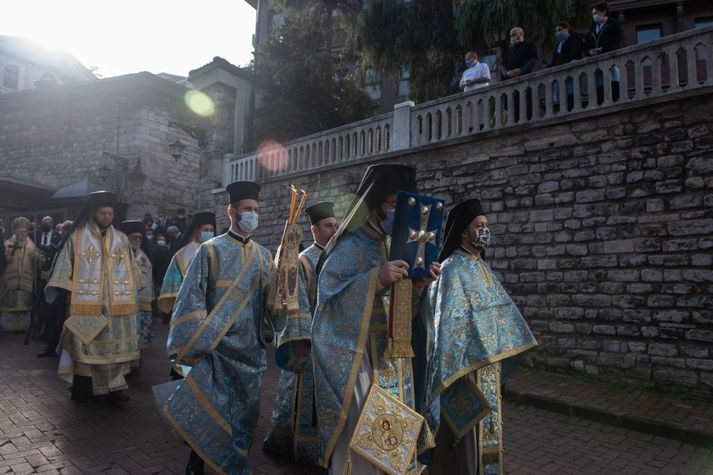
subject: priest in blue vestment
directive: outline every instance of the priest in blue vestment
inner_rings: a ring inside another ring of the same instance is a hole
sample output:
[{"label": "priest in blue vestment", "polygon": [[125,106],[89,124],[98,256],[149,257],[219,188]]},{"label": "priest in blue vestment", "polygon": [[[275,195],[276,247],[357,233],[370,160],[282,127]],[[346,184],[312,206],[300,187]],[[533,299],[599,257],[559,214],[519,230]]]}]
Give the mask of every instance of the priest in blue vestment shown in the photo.
[{"label": "priest in blue vestment", "polygon": [[[320,464],[335,474],[348,473],[363,475],[383,473],[380,469],[352,452],[349,445],[372,384],[379,386],[411,408],[415,407],[414,372],[410,358],[387,358],[388,328],[387,321],[390,287],[408,276],[408,264],[402,260],[389,261],[389,237],[392,232],[397,191],[416,192],[415,170],[404,165],[371,165],[367,170],[337,234],[331,239],[320,260],[317,290],[317,306],[314,314],[311,334],[315,384],[315,398],[322,454]],[[430,270],[431,276],[413,284],[412,302],[415,310],[425,287],[437,277],[441,267],[436,263]],[[417,463],[412,459],[409,473],[418,471]],[[417,354],[425,349],[423,345],[413,345]]]},{"label": "priest in blue vestment", "polygon": [[173,306],[185,274],[201,244],[215,236],[216,221],[214,212],[200,212],[193,215],[188,228],[176,245],[177,250],[171,260],[163,279],[157,303],[159,310],[168,314],[172,313]]},{"label": "priest in blue vestment", "polygon": [[169,355],[174,357],[177,363],[191,368],[179,387],[163,406],[163,414],[175,430],[193,449],[186,473],[203,473],[203,461],[219,474],[249,474],[247,457],[252,443],[258,420],[261,380],[266,367],[265,345],[271,338],[271,325],[266,307],[273,263],[270,252],[250,238],[258,223],[258,185],[251,182],[237,182],[229,185],[230,203],[227,210],[231,225],[228,232],[201,244],[186,273],[175,302],[167,344]]},{"label": "priest in blue vestment", "polygon": [[501,385],[515,366],[519,355],[537,344],[525,320],[508,294],[481,255],[490,242],[490,232],[487,218],[478,199],[468,199],[452,208],[447,217],[444,243],[439,259],[442,264],[442,276],[429,288],[429,302],[433,315],[435,338],[434,354],[430,362],[430,408],[434,408],[427,419],[437,431],[436,446],[432,454],[431,473],[466,474],[503,474],[503,466]]},{"label": "priest in blue vestment", "polygon": [[338,228],[332,202],[318,202],[304,209],[309,217],[311,225],[310,229],[314,243],[299,254],[299,313],[288,316],[285,327],[277,336],[276,363],[282,370],[280,376],[271,422],[263,448],[269,451],[276,452],[290,457],[297,461],[302,461],[314,464],[318,464],[320,452],[317,431],[317,419],[315,414],[313,375],[310,352],[311,344],[310,332],[316,303],[317,280],[316,267],[323,250]]}]

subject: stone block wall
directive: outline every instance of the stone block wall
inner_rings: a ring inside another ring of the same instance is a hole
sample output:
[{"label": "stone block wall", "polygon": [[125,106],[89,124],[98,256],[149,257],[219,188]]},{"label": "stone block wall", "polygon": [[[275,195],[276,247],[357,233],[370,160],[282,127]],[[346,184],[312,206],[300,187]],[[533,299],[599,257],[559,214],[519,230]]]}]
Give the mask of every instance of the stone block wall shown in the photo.
[{"label": "stone block wall", "polygon": [[[156,77],[146,78],[143,73],[49,91],[29,91],[0,97],[0,174],[33,180],[57,188],[78,182],[88,175],[95,186],[117,192],[129,205],[128,217],[141,217],[146,212],[173,215],[178,207],[194,210],[200,187],[199,174],[202,156],[198,138],[174,124],[196,125],[188,117],[179,86],[171,83],[169,92],[155,86],[165,81]],[[184,156],[176,162],[170,154],[168,145],[178,139],[186,146]],[[145,178],[140,189],[128,182],[130,173],[137,171],[138,162]],[[102,152],[121,157],[116,160]]]},{"label": "stone block wall", "polygon": [[[488,212],[495,243],[486,256],[530,324],[541,345],[532,354],[532,364],[616,379],[620,378],[713,395],[713,135],[713,93],[677,101],[559,123],[476,138],[468,142],[395,154],[388,161],[417,167],[420,191],[445,198],[448,205],[472,196],[480,196]],[[256,238],[274,250],[287,214],[288,197],[285,185],[291,182],[313,192],[312,199],[334,199],[344,209],[367,164],[356,164],[350,167],[299,176],[263,184],[261,222]],[[220,203],[219,216],[224,216],[225,193],[206,197]]]}]

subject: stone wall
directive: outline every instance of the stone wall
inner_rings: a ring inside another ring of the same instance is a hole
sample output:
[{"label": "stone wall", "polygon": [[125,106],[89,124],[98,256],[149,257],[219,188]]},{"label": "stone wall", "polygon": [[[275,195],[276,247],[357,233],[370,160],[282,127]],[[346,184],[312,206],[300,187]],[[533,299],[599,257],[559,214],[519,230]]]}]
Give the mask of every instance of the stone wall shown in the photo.
[{"label": "stone wall", "polygon": [[[448,205],[471,196],[480,196],[487,210],[496,242],[487,257],[528,320],[541,345],[532,355],[532,364],[617,379],[622,378],[666,387],[685,388],[704,394],[713,395],[713,94],[709,94],[631,110],[618,109],[608,114],[483,136],[471,141],[391,155],[388,161],[416,166],[421,191],[445,198]],[[367,165],[363,163],[325,172],[295,176],[288,180],[314,192],[311,199],[336,199],[343,210]],[[256,238],[274,250],[287,212],[288,194],[283,180],[263,184],[261,222]],[[215,200],[220,218],[224,217],[225,193],[204,195],[205,201]]]},{"label": "stone wall", "polygon": [[[182,95],[187,89],[146,73],[132,75],[44,91],[30,91],[0,96],[0,174],[29,179],[57,188],[73,184],[89,175],[93,187],[111,189],[129,204],[128,217],[140,217],[145,212],[174,215],[177,207],[195,208],[200,187],[199,172],[201,162],[200,135],[190,133],[198,122],[185,107]],[[178,139],[187,147],[183,156],[177,161],[170,155],[168,145]],[[128,178],[143,175],[143,182]]]}]

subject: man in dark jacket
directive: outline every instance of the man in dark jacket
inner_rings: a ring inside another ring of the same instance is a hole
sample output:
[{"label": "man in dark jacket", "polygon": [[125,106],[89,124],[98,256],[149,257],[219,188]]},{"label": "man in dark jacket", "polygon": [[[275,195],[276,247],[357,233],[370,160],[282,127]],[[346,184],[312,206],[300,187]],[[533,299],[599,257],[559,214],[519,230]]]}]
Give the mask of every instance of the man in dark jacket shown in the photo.
[{"label": "man in dark jacket", "polygon": [[[505,60],[506,78],[515,78],[530,73],[537,64],[537,50],[533,43],[524,40],[524,30],[520,27],[514,27],[510,32],[510,38],[511,46],[508,50]],[[528,118],[532,117],[532,93],[529,89],[526,95],[526,111]],[[519,122],[520,96],[516,95],[514,98],[514,118],[516,122]]]},{"label": "man in dark jacket", "polygon": [[[45,350],[36,357],[55,356],[66,311],[66,299],[58,298],[51,304],[47,303],[44,292],[39,292],[36,298],[37,321],[32,322],[34,334],[40,334],[46,343]],[[37,278],[37,288],[43,290],[49,279],[50,272],[62,238],[59,232],[55,231],[53,217],[46,216],[41,219],[40,227],[35,232],[34,241],[40,252],[40,272]]]},{"label": "man in dark jacket", "polygon": [[[572,31],[569,22],[563,21],[556,24],[555,34],[557,38],[557,43],[554,50],[552,60],[547,67],[553,67],[568,63],[582,58],[583,40],[582,36]],[[567,78],[566,82],[567,106],[567,110],[572,110],[574,105],[573,88],[573,78]],[[555,84],[553,94],[557,108],[559,105],[560,99],[559,84]]]},{"label": "man in dark jacket", "polygon": [[[619,49],[622,37],[622,29],[620,23],[615,19],[609,17],[609,6],[605,1],[592,5],[592,13],[593,23],[591,28],[585,39],[585,51],[590,56],[594,56]],[[611,84],[612,88],[612,100],[617,101],[619,97],[619,71],[617,67],[614,67],[611,72],[612,80]],[[603,103],[603,89],[604,79],[603,74],[599,73],[596,78],[597,94],[597,104]]]},{"label": "man in dark jacket", "polygon": [[524,30],[519,27],[514,27],[510,32],[510,36],[511,46],[508,50],[505,63],[506,71],[505,75],[509,78],[514,78],[531,72],[537,63],[537,50],[534,44],[524,39]]},{"label": "man in dark jacket", "polygon": [[556,25],[555,32],[557,39],[557,44],[555,47],[552,60],[548,66],[551,67],[562,65],[582,58],[583,39],[580,34],[571,31],[571,25],[565,21],[561,21]]}]

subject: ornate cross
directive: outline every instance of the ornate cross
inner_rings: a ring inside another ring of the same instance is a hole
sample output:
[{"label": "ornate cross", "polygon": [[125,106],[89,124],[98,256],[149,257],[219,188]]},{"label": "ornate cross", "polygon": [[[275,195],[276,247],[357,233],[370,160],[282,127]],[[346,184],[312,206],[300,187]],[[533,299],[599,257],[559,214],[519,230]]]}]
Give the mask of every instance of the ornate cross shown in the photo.
[{"label": "ornate cross", "polygon": [[[436,240],[436,230],[428,230],[428,224],[432,205],[420,205],[420,214],[421,218],[420,225],[420,229],[417,230],[409,227],[409,237],[406,243],[418,242],[418,249],[415,263],[415,267],[424,268],[425,258],[425,248],[427,243],[435,246]],[[412,196],[409,201],[410,206],[416,205],[415,200]]]},{"label": "ornate cross", "polygon": [[100,255],[98,251],[93,245],[94,244],[89,244],[89,245],[81,254],[86,260],[89,264],[92,264],[94,260],[98,258]]}]

